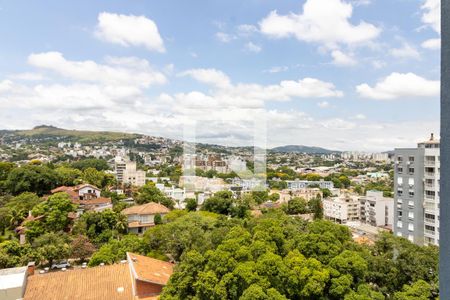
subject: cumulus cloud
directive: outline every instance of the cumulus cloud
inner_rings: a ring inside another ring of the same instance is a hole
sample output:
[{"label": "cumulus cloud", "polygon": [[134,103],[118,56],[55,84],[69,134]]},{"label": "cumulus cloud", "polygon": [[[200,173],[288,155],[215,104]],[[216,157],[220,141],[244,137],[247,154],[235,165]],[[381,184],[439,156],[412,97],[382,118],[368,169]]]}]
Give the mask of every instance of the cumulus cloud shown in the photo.
[{"label": "cumulus cloud", "polygon": [[439,38],[435,38],[433,39],[429,39],[423,42],[421,45],[423,48],[433,50],[437,50],[441,48],[441,39]]},{"label": "cumulus cloud", "polygon": [[109,42],[122,45],[127,47],[132,46],[142,46],[152,51],[165,52],[163,40],[160,35],[156,23],[152,20],[143,16],[126,15],[103,12],[98,15],[98,22],[95,34],[99,39]]},{"label": "cumulus cloud", "polygon": [[405,43],[399,48],[394,48],[390,50],[390,53],[393,57],[405,59],[411,58],[409,59],[420,59],[420,55],[418,51],[413,47],[407,43]]},{"label": "cumulus cloud", "polygon": [[372,87],[366,83],[357,86],[356,90],[359,94],[362,97],[380,100],[388,100],[402,98],[435,97],[439,96],[440,88],[440,81],[429,80],[412,73],[395,73],[395,72],[376,83],[376,85]]},{"label": "cumulus cloud", "polygon": [[343,97],[343,92],[336,89],[332,83],[313,78],[305,78],[297,81],[291,80],[286,80],[282,81],[278,84],[268,85],[252,84],[244,83],[232,84],[230,79],[224,72],[214,69],[192,69],[180,73],[180,76],[190,76],[196,80],[213,86],[217,88],[215,94],[223,98],[229,98],[236,99],[236,103],[252,101],[288,101],[294,98],[313,98],[336,97]]},{"label": "cumulus cloud", "polygon": [[337,65],[338,66],[354,66],[358,63],[357,62],[352,56],[346,54],[339,50],[333,50],[331,53],[331,55],[333,59],[333,64]]},{"label": "cumulus cloud", "polygon": [[262,47],[251,42],[249,42],[245,44],[244,49],[249,52],[259,53],[262,49]]},{"label": "cumulus cloud", "polygon": [[134,57],[111,57],[107,58],[107,64],[99,64],[91,60],[81,61],[75,61],[67,60],[60,52],[45,52],[43,53],[37,53],[29,55],[28,59],[28,63],[38,68],[52,71],[67,78],[80,81],[96,82],[113,85],[129,85],[147,87],[154,84],[162,84],[166,82],[166,78],[161,72],[153,70],[150,66],[149,62],[143,59],[139,59]]},{"label": "cumulus cloud", "polygon": [[441,21],[441,15],[440,11],[441,1],[439,0],[424,0],[424,2],[421,8],[422,8],[423,13],[421,18],[423,23],[431,28],[438,33],[442,32],[441,31],[440,25]]},{"label": "cumulus cloud", "polygon": [[362,21],[358,24],[353,24],[349,21],[352,16],[353,10],[352,4],[346,2],[341,0],[307,0],[303,7],[303,12],[299,14],[292,13],[285,15],[278,14],[277,11],[273,11],[266,17],[259,22],[260,31],[267,36],[275,38],[283,38],[294,37],[300,41],[320,43],[330,47],[334,47],[339,44],[351,45],[364,43],[374,40],[380,33],[381,29],[372,24]]},{"label": "cumulus cloud", "polygon": [[226,88],[231,86],[230,79],[226,74],[219,70],[213,69],[192,69],[179,73],[179,76],[189,76],[200,82],[213,85],[219,88]]}]

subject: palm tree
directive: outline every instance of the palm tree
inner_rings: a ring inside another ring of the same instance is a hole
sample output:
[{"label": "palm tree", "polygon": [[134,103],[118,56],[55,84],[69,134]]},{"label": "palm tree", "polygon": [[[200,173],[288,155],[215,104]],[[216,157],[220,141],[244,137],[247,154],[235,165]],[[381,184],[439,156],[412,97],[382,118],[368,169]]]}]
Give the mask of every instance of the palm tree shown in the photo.
[{"label": "palm tree", "polygon": [[17,227],[24,219],[25,212],[23,210],[14,208],[10,210],[8,217],[10,227],[13,228]]},{"label": "palm tree", "polygon": [[117,216],[117,218],[115,226],[114,226],[117,231],[121,233],[127,232],[126,231],[128,227],[128,220],[127,216],[124,215],[120,213]]}]

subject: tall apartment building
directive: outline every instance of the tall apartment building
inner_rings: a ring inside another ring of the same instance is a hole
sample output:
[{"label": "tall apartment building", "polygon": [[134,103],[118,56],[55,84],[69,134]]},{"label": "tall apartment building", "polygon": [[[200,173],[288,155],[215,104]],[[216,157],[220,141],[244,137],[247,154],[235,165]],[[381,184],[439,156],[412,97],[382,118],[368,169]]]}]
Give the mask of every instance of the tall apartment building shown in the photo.
[{"label": "tall apartment building", "polygon": [[394,212],[394,199],[383,196],[383,192],[379,191],[367,191],[366,196],[359,197],[360,207],[360,220],[363,222],[371,225],[377,227],[391,226],[393,224]]},{"label": "tall apartment building", "polygon": [[353,195],[345,193],[340,196],[323,200],[323,207],[324,215],[325,219],[331,220],[338,223],[343,224],[347,223],[349,221],[355,221],[359,220],[359,206],[360,204],[357,195]]},{"label": "tall apartment building", "polygon": [[146,175],[145,171],[141,170],[137,170],[136,162],[131,161],[125,158],[120,157],[116,157],[115,162],[115,170],[116,178],[119,183],[130,184],[134,186],[141,186],[145,185]]},{"label": "tall apartment building", "polygon": [[433,133],[429,140],[418,144],[417,148],[407,148],[395,149],[394,189],[395,201],[394,228],[394,233],[398,236],[406,238],[415,243],[420,245],[439,244],[439,194],[440,172],[440,141],[434,138]]}]

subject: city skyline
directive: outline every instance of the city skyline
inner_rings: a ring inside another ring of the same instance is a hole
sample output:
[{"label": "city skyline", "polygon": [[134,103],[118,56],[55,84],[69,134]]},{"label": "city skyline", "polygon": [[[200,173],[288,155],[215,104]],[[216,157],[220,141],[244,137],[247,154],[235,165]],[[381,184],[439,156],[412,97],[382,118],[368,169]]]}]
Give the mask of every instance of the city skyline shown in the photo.
[{"label": "city skyline", "polygon": [[256,115],[267,120],[267,147],[295,144],[341,150],[384,151],[399,147],[410,147],[431,133],[439,134],[439,1],[361,1],[319,0],[295,1],[254,1],[243,3],[235,1],[188,4],[169,1],[162,3],[96,3],[81,1],[69,5],[47,0],[45,4],[0,1],[0,31],[4,40],[0,60],[0,128],[5,129],[26,129],[43,123],[65,128],[132,132],[182,139],[184,126],[192,120],[199,120],[197,141],[214,144],[249,145],[253,132],[252,124]]}]

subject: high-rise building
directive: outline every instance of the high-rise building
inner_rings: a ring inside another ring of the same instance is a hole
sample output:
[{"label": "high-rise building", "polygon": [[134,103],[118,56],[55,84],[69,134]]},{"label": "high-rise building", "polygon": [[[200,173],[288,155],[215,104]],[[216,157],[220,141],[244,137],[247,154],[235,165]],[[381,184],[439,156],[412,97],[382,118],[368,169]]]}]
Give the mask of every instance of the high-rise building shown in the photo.
[{"label": "high-rise building", "polygon": [[394,184],[395,211],[394,218],[394,233],[398,236],[404,237],[415,243],[421,245],[439,245],[439,194],[440,172],[440,141],[434,138],[433,133],[429,140],[418,144],[417,148],[407,148],[395,149]]},{"label": "high-rise building", "polygon": [[117,180],[120,183],[126,184],[130,184],[134,186],[141,186],[145,185],[146,179],[146,175],[145,171],[141,170],[137,170],[136,162],[130,160],[126,158],[116,157],[115,162],[115,172]]}]

